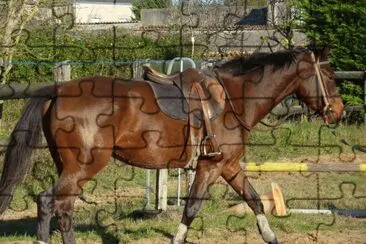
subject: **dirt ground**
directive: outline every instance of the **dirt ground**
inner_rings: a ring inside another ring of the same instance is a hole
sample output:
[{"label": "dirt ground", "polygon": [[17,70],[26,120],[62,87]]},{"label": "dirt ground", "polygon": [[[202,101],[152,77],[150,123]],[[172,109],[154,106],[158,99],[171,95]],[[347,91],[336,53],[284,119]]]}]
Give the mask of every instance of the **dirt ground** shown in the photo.
[{"label": "dirt ground", "polygon": [[[278,232],[278,238],[280,243],[295,244],[366,244],[366,230],[364,231],[350,231],[334,232],[330,231],[315,233],[290,233],[292,234]],[[217,239],[203,238],[195,240],[187,238],[187,243],[196,244],[211,244],[215,243],[220,244],[262,244],[264,243],[261,239],[258,233],[249,233],[245,236],[234,233],[228,233],[225,240],[221,239]],[[170,243],[170,239],[166,238],[156,238],[152,239],[141,239],[137,241],[131,241],[131,243],[140,244],[155,244]],[[32,244],[32,241],[7,241],[3,244]],[[77,244],[87,244],[91,243],[90,240],[81,239],[77,239]],[[93,240],[92,243],[103,243],[98,241]]]},{"label": "dirt ground", "polygon": [[[297,244],[312,244],[316,243],[323,244],[362,244],[366,243],[366,230],[364,231],[346,231],[338,232],[328,231],[316,233],[317,232],[309,233],[292,233],[290,234],[282,232],[277,233],[280,243]],[[205,238],[194,240],[188,238],[186,243],[203,244],[210,244],[214,243],[223,244],[242,244],[246,243],[251,244],[263,244],[264,242],[258,233],[249,233],[245,236],[234,233],[228,233],[225,240],[221,239],[215,239]],[[155,239],[143,239],[132,243],[143,244],[152,244],[169,243],[169,238],[157,238]]]},{"label": "dirt ground", "polygon": [[[282,232],[277,232],[279,243],[298,244],[316,244],[314,243],[323,244],[362,244],[366,243],[366,230],[364,231],[348,231],[336,232],[330,231],[307,233],[290,233],[290,234]],[[198,244],[210,244],[214,243],[223,244],[263,244],[264,242],[258,233],[249,233],[245,236],[234,233],[227,233],[227,235],[223,237],[225,239],[219,239],[203,238],[194,240],[189,238],[187,239],[187,243]],[[143,244],[153,244],[170,243],[170,240],[167,238],[157,238],[153,239],[143,239],[136,241],[130,243]],[[87,241],[80,240],[80,243],[87,243]]]}]

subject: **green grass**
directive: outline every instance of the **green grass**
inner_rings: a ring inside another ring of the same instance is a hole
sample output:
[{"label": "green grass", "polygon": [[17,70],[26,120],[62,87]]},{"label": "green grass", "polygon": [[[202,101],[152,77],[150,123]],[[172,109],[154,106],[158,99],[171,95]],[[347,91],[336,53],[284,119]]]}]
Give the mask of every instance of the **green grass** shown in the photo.
[{"label": "green grass", "polygon": [[340,143],[340,139],[345,139],[352,144],[366,145],[366,137],[363,132],[365,129],[365,125],[340,125],[335,128],[337,137],[332,136],[328,129],[319,120],[312,123],[303,122],[297,123],[284,123],[278,128],[272,129],[260,125],[255,128],[250,135],[247,147],[247,153],[246,157],[247,161],[251,161],[262,162],[270,160],[274,161],[279,160],[283,160],[296,158],[299,161],[304,160],[310,157],[315,160],[324,155],[332,155],[334,160],[345,161],[353,160],[353,156],[362,155],[360,152],[353,153],[350,147]]}]

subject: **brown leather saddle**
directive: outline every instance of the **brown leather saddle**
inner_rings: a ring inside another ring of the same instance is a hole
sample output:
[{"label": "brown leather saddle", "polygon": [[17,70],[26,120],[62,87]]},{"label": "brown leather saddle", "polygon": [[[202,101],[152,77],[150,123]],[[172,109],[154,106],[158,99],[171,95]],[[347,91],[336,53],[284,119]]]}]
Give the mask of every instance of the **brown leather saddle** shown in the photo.
[{"label": "brown leather saddle", "polygon": [[149,83],[153,90],[157,99],[157,102],[162,112],[175,119],[181,119],[189,121],[194,126],[201,126],[203,121],[206,134],[200,145],[201,149],[201,155],[206,157],[218,159],[222,157],[222,153],[220,151],[211,127],[211,121],[223,112],[225,101],[225,94],[221,85],[215,77],[214,72],[189,68],[182,72],[172,75],[165,75],[153,69],[150,66],[144,65],[144,79]]}]

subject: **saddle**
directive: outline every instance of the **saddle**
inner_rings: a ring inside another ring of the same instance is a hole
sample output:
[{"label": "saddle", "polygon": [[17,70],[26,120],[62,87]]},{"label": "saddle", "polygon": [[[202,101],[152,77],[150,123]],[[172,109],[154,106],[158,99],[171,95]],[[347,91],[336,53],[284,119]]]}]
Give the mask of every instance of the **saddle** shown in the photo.
[{"label": "saddle", "polygon": [[201,155],[213,159],[217,159],[222,158],[222,154],[219,148],[212,130],[211,124],[211,120],[215,119],[223,111],[225,102],[225,94],[221,85],[217,80],[214,73],[207,70],[203,71],[193,68],[189,68],[180,73],[169,75],[163,74],[153,69],[148,65],[143,66],[144,72],[144,79],[149,83],[153,90],[160,108],[162,112],[175,119],[189,120],[192,114],[193,120],[188,121],[195,126],[199,126],[202,120],[204,123],[206,135],[200,144]]}]

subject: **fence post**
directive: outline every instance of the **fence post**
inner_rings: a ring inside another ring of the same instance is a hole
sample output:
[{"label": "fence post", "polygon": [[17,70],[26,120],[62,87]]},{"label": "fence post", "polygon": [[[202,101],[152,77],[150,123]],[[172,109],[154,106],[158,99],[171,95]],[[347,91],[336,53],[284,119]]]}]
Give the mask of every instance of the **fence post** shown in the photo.
[{"label": "fence post", "polygon": [[61,62],[56,64],[53,70],[54,78],[55,82],[62,82],[71,80],[71,66],[69,62],[70,61],[63,61]]},{"label": "fence post", "polygon": [[[139,80],[143,78],[143,70],[142,65],[146,62],[140,61],[135,61],[132,66],[133,72],[133,74],[132,75],[134,80]],[[146,172],[146,184],[145,188],[146,207],[150,207],[150,191],[151,187],[150,174],[150,169],[147,169]]]},{"label": "fence post", "polygon": [[143,78],[144,71],[142,67],[142,66],[147,63],[148,63],[148,60],[137,60],[139,61],[135,61],[132,66],[133,66],[133,79],[138,80],[144,79]]},{"label": "fence post", "polygon": [[365,70],[363,75],[364,85],[364,125],[366,128],[366,72]]},{"label": "fence post", "polygon": [[157,169],[156,180],[156,196],[155,207],[157,210],[161,210],[166,211],[167,209],[167,189],[168,173],[168,169],[159,169],[158,171]]}]

